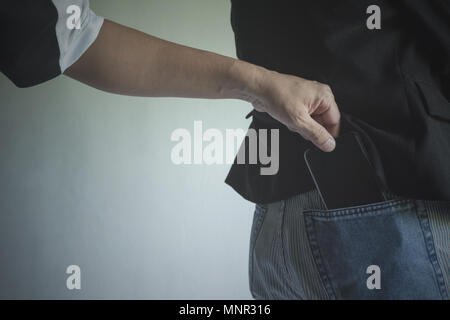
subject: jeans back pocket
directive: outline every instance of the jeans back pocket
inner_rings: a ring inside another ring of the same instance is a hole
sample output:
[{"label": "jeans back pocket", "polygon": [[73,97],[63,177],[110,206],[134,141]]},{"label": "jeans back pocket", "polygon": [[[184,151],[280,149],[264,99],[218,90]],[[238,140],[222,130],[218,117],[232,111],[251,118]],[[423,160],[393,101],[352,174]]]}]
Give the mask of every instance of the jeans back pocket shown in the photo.
[{"label": "jeans back pocket", "polygon": [[418,209],[418,202],[411,200],[393,200],[380,203],[336,210],[316,211],[305,211],[304,214],[308,238],[316,265],[329,296],[334,299],[439,299],[446,298],[445,288],[440,287],[439,273],[432,241],[427,237],[430,233],[426,215]]}]

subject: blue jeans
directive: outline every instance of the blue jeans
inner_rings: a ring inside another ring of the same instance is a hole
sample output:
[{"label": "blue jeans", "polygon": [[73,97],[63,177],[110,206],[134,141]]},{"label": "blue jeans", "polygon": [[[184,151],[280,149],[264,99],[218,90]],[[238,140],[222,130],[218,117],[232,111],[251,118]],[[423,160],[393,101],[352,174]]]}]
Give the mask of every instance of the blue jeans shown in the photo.
[{"label": "blue jeans", "polygon": [[450,285],[450,202],[442,202],[400,199],[395,199],[380,203],[335,210],[324,210],[316,190],[284,200],[266,205],[257,205],[254,216],[250,244],[249,276],[251,293],[255,299],[449,299]]}]

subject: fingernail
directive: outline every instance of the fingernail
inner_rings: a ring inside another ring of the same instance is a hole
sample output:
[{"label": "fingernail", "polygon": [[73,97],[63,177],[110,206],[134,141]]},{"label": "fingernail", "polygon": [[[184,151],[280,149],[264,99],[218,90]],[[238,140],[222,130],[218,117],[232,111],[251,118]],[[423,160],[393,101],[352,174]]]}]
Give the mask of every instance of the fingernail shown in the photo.
[{"label": "fingernail", "polygon": [[335,139],[334,139],[330,137],[323,145],[323,149],[326,151],[330,151],[334,150],[334,149],[336,145]]}]

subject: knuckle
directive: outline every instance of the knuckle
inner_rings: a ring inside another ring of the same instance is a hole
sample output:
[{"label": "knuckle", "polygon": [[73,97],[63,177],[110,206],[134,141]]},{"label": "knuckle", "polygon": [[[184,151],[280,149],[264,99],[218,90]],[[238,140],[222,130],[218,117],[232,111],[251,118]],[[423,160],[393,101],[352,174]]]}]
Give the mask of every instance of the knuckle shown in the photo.
[{"label": "knuckle", "polygon": [[322,87],[322,94],[326,97],[331,97],[329,98],[333,97],[333,94],[330,86],[326,84],[323,84]]},{"label": "knuckle", "polygon": [[292,120],[293,125],[298,128],[305,128],[307,124],[306,120],[304,116],[300,114],[298,114],[294,116]]},{"label": "knuckle", "polygon": [[311,141],[317,141],[319,135],[316,131],[315,128],[308,123],[304,123],[304,124],[302,127],[302,132],[306,139],[310,140]]},{"label": "knuckle", "polygon": [[321,132],[318,130],[311,130],[309,131],[310,137],[311,139],[317,142],[320,142],[321,138]]}]

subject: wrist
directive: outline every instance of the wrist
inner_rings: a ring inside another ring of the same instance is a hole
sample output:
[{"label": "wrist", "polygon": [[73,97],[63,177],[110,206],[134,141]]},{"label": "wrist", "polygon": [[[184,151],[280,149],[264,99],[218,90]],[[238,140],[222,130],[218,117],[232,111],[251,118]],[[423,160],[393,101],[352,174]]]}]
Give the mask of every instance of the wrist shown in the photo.
[{"label": "wrist", "polygon": [[229,70],[229,78],[230,80],[226,86],[224,92],[227,97],[244,100],[248,102],[252,102],[262,96],[264,91],[264,80],[270,71],[262,67],[239,60],[234,60]]}]

